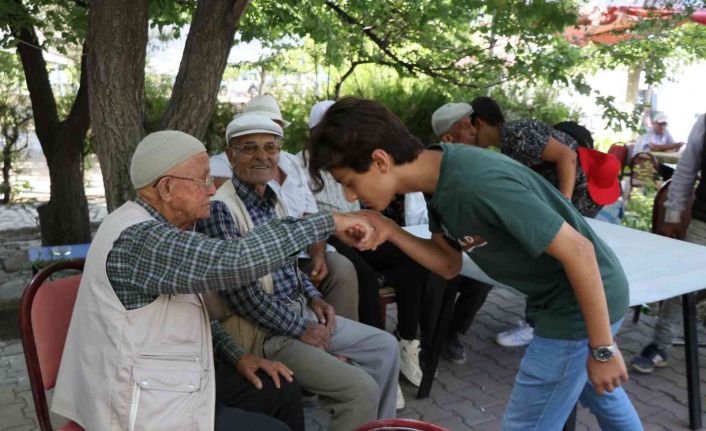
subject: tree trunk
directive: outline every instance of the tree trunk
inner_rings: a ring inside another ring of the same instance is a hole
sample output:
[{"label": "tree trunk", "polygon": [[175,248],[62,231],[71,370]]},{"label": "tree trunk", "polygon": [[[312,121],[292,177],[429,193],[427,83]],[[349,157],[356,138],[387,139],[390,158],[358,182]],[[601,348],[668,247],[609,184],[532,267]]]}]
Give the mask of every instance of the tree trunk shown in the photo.
[{"label": "tree trunk", "polygon": [[[74,150],[54,152],[51,158],[47,158],[50,180],[51,200],[39,211],[42,241],[42,245],[53,245],[91,242],[90,225],[88,214],[88,207],[81,172],[81,153],[80,148],[74,148]],[[66,149],[72,146],[70,142],[64,142],[61,146]]]},{"label": "tree trunk", "polygon": [[90,1],[87,42],[89,47],[88,53],[90,98],[90,113],[92,121],[92,129],[103,176],[108,209],[111,211],[135,196],[129,174],[129,168],[132,155],[137,144],[145,135],[144,120],[145,111],[144,80],[145,60],[148,30],[148,0],[100,1]]},{"label": "tree trunk", "polygon": [[[39,44],[33,27],[26,25],[19,28],[11,27],[12,36],[18,41],[17,50],[21,59],[32,106],[35,130],[48,163],[51,182],[50,202],[44,207],[44,217],[48,222],[40,225],[43,244],[53,245],[90,242],[90,228],[87,204],[81,173],[80,164],[73,162],[74,158],[80,159],[90,121],[88,110],[88,100],[86,74],[86,62],[82,56],[80,86],[68,117],[63,121],[59,121],[55,101],[42,51],[35,48]],[[26,11],[20,0],[15,0],[22,10]]]},{"label": "tree trunk", "polygon": [[227,60],[237,27],[249,0],[200,0],[193,18],[169,104],[159,128],[184,131],[200,139],[204,136],[216,102]]}]

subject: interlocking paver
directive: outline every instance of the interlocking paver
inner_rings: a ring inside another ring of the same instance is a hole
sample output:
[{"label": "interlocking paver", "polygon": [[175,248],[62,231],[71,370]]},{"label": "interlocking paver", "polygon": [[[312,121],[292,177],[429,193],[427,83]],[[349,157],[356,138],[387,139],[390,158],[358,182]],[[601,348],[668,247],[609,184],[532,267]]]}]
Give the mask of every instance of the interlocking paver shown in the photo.
[{"label": "interlocking paver", "polygon": [[[402,387],[408,405],[398,413],[400,417],[419,418],[445,426],[452,431],[473,430],[498,430],[519,362],[524,352],[523,348],[504,348],[494,344],[495,333],[503,330],[515,322],[524,309],[524,299],[496,288],[489,296],[488,301],[477,315],[477,320],[463,340],[469,348],[467,364],[455,365],[442,360],[439,367],[439,375],[432,388],[429,399],[416,400],[417,389],[402,379]],[[651,375],[631,374],[631,379],[625,386],[647,430],[688,430],[684,364],[682,348],[675,347],[668,368],[658,369]],[[0,430],[23,430],[36,429],[34,414],[21,345],[17,340],[0,341],[0,408]],[[637,325],[627,321],[617,338],[627,362],[649,341],[654,328],[655,316],[643,315]],[[308,431],[325,430],[328,425],[328,413],[316,405],[308,405],[306,409],[306,427]],[[587,410],[579,407],[577,430],[599,430],[597,421]],[[702,379],[706,379],[706,350],[702,350],[700,359]],[[699,328],[700,333],[706,337],[705,328]],[[395,316],[393,308],[389,314],[393,320]],[[504,309],[514,310],[513,314],[507,314]],[[706,393],[706,384],[703,384],[702,394]],[[629,336],[623,339],[623,331]]]}]

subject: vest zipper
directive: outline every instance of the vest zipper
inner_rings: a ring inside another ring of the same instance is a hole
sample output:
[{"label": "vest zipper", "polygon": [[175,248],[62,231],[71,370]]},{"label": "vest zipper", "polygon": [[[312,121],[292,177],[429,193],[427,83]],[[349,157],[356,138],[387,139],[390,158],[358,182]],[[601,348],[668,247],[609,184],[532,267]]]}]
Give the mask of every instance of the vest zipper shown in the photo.
[{"label": "vest zipper", "polygon": [[129,425],[129,431],[134,431],[135,427],[135,423],[138,411],[139,401],[141,389],[137,382],[134,383],[132,402],[130,410]]},{"label": "vest zipper", "polygon": [[161,360],[181,362],[192,362],[199,363],[201,360],[200,355],[196,354],[185,355],[173,354],[167,355],[154,353],[144,353],[139,355],[141,358],[157,360]]}]

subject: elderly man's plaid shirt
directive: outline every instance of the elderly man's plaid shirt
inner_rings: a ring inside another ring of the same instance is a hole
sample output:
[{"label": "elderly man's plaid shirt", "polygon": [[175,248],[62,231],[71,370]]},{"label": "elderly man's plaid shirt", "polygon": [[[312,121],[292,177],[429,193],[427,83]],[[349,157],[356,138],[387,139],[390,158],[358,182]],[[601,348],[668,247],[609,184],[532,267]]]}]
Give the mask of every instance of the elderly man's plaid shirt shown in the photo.
[{"label": "elderly man's plaid shirt", "polygon": [[[178,229],[147,203],[139,198],[135,201],[148,211],[155,219],[130,226],[120,234],[107,258],[106,267],[108,278],[118,298],[127,310],[136,309],[149,304],[160,294],[183,294],[202,293],[241,286],[277,269],[285,259],[293,261],[300,249],[315,241],[324,239],[334,232],[334,224],[330,213],[320,212],[303,220],[283,219],[259,227],[236,241],[226,241],[210,239],[199,233]],[[224,338],[218,335],[219,328],[214,328],[214,339],[223,340],[224,346],[216,345],[216,349],[232,361],[242,356],[242,350],[235,345],[230,337]]]},{"label": "elderly man's plaid shirt", "polygon": [[[258,325],[276,334],[299,336],[306,330],[303,319],[288,308],[288,304],[300,294],[299,281],[301,279],[304,295],[309,299],[321,296],[317,289],[305,275],[300,273],[293,262],[289,262],[272,272],[274,291],[272,295],[266,294],[258,282],[224,291],[222,294],[228,305],[240,315]],[[277,198],[275,193],[267,186],[264,196],[260,197],[252,188],[234,176],[232,181],[236,191],[250,215],[254,226],[258,226],[278,217],[276,211]],[[241,235],[236,226],[230,211],[224,203],[219,201],[211,201],[211,218],[198,222],[196,230],[214,238],[237,238]]]}]

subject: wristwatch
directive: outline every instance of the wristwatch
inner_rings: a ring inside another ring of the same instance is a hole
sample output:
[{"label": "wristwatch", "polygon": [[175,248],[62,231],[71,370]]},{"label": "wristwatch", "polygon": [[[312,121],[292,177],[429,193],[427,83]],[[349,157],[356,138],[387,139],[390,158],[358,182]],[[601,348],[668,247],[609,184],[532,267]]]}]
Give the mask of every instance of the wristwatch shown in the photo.
[{"label": "wristwatch", "polygon": [[617,346],[614,342],[612,345],[604,346],[599,346],[595,348],[591,348],[589,347],[592,357],[596,360],[600,362],[606,362],[610,360],[614,355],[617,350]]}]

